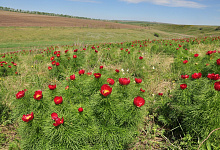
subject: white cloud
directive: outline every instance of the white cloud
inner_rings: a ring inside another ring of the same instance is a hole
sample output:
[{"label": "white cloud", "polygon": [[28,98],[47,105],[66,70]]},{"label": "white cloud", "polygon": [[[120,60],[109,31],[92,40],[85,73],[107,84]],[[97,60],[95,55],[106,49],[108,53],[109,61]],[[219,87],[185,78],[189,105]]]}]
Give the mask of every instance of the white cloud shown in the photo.
[{"label": "white cloud", "polygon": [[166,6],[173,7],[180,7],[195,8],[201,8],[208,7],[202,4],[200,4],[196,2],[184,0],[121,0],[119,1],[124,1],[130,3],[137,3],[146,2],[153,3],[153,4]]},{"label": "white cloud", "polygon": [[69,0],[67,1],[72,1],[83,2],[96,3],[101,3],[99,1],[89,0]]}]

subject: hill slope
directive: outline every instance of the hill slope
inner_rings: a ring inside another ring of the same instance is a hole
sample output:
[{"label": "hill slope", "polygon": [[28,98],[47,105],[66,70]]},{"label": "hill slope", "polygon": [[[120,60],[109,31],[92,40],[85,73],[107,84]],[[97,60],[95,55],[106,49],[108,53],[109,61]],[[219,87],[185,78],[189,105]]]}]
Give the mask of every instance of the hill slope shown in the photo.
[{"label": "hill slope", "polygon": [[118,21],[118,23],[133,25],[138,25],[144,27],[148,27],[149,29],[153,29],[163,31],[167,33],[174,34],[184,34],[186,35],[198,37],[198,36],[202,37],[207,36],[212,36],[219,35],[220,33],[220,27],[218,26],[199,25],[181,25],[175,24],[161,23],[153,22],[135,21]]},{"label": "hill slope", "polygon": [[13,12],[8,11],[4,11],[0,10],[0,26],[7,26],[5,27],[12,26],[16,26],[25,27],[32,26],[51,27],[80,27],[99,28],[106,28],[115,29],[128,28],[133,29],[142,28],[142,29],[145,27],[142,27],[134,25],[122,24],[111,22],[95,20],[82,19],[72,18],[60,17],[54,16],[40,15],[23,13]]}]

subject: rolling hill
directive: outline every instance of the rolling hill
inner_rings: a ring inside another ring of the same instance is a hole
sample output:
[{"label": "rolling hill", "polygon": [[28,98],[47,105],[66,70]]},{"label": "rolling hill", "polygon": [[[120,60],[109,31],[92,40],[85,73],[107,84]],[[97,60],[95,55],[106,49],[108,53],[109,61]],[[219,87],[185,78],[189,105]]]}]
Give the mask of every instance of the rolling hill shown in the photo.
[{"label": "rolling hill", "polygon": [[122,29],[126,28],[135,29],[143,29],[147,27],[141,27],[137,25],[133,25],[116,23],[107,21],[94,20],[86,19],[70,18],[54,16],[41,15],[24,13],[6,11],[0,10],[0,26],[8,27],[9,26],[29,27],[39,26],[42,27],[80,27],[97,28]]}]

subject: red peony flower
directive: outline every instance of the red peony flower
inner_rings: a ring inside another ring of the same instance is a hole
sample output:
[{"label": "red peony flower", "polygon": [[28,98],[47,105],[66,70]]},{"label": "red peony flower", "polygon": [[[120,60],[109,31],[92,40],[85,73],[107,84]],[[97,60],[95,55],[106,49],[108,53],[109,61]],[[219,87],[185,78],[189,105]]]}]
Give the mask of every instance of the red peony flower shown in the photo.
[{"label": "red peony flower", "polygon": [[19,91],[16,95],[16,99],[19,99],[25,96],[25,91],[21,90],[23,91]]},{"label": "red peony flower", "polygon": [[101,74],[99,73],[94,73],[93,76],[94,74],[95,78],[100,78],[101,76]]},{"label": "red peony flower", "polygon": [[75,80],[75,75],[74,74],[70,76],[70,80]]},{"label": "red peony flower", "polygon": [[141,92],[145,92],[145,89],[144,91],[141,87],[140,90]]},{"label": "red peony flower", "polygon": [[220,79],[220,78],[219,74],[217,74],[211,73],[213,74],[208,74],[208,76],[207,77],[212,80],[216,80]]},{"label": "red peony flower", "polygon": [[56,120],[58,117],[57,112],[56,114],[55,112],[51,114],[52,120]]},{"label": "red peony flower", "polygon": [[66,85],[65,90],[68,90],[69,88],[69,86],[67,86]]},{"label": "red peony flower", "polygon": [[92,75],[92,72],[88,72],[87,74],[88,76]]},{"label": "red peony flower", "polygon": [[77,55],[73,55],[73,58],[77,58]]},{"label": "red peony flower", "polygon": [[216,61],[217,65],[220,65],[220,59],[217,59]]},{"label": "red peony flower", "polygon": [[95,50],[96,53],[99,53],[97,52],[99,51]]},{"label": "red peony flower", "polygon": [[144,105],[145,103],[145,101],[142,97],[138,96],[134,98],[134,102],[133,102],[135,106],[140,107]]},{"label": "red peony flower", "polygon": [[189,62],[186,60],[183,61],[184,65],[185,64]]},{"label": "red peony flower", "polygon": [[103,85],[102,86],[100,91],[102,95],[106,97],[106,95],[107,97],[110,93],[111,95],[112,89],[109,85],[105,84]]},{"label": "red peony flower", "polygon": [[194,57],[198,57],[200,55],[198,54],[194,54]]},{"label": "red peony flower", "polygon": [[43,97],[42,92],[41,90],[37,90],[39,91],[35,91],[34,98],[34,99],[39,100]]},{"label": "red peony flower", "polygon": [[119,78],[119,83],[122,85],[128,85],[130,83],[130,79],[128,78]]},{"label": "red peony flower", "polygon": [[33,120],[34,116],[33,112],[31,112],[31,114],[24,115],[23,114],[22,119],[24,122],[28,122],[32,120]]},{"label": "red peony flower", "polygon": [[57,114],[57,112],[56,114],[55,112],[51,114],[52,120],[55,120],[55,123],[52,124],[55,126],[59,126],[59,125],[64,123],[64,120],[62,116],[62,119],[59,118]]},{"label": "red peony flower", "polygon": [[54,101],[56,105],[60,104],[64,101],[63,100],[62,96],[55,96]]},{"label": "red peony flower", "polygon": [[115,83],[114,79],[108,78],[107,81],[110,85],[113,85]]},{"label": "red peony flower", "polygon": [[70,50],[65,50],[65,54],[66,53]]},{"label": "red peony flower", "polygon": [[140,56],[139,59],[142,60],[143,58],[144,57]]},{"label": "red peony flower", "polygon": [[78,107],[78,112],[83,112],[83,108],[81,106],[79,109]]},{"label": "red peony flower", "polygon": [[78,50],[79,49],[75,49],[74,52],[77,52]]},{"label": "red peony flower", "polygon": [[193,79],[197,79],[201,78],[202,74],[200,72],[198,73],[194,73],[192,76]]},{"label": "red peony flower", "polygon": [[56,63],[56,61],[52,61],[52,65],[55,65]]},{"label": "red peony flower", "polygon": [[56,122],[52,124],[55,126],[59,126],[59,125],[64,123],[64,120],[62,116],[62,119],[58,118],[54,121]]},{"label": "red peony flower", "polygon": [[61,64],[58,62],[56,62],[56,66],[59,66]]},{"label": "red peony flower", "polygon": [[189,78],[189,75],[185,74],[187,75],[181,75],[182,80],[183,79],[185,79]]},{"label": "red peony flower", "polygon": [[163,96],[163,93],[158,93],[159,96]]},{"label": "red peony flower", "polygon": [[56,84],[54,85],[48,85],[49,89],[52,90],[56,89]]},{"label": "red peony flower", "polygon": [[98,67],[101,69],[103,69],[103,66]]},{"label": "red peony flower", "polygon": [[215,82],[214,86],[215,90],[220,91],[220,81],[216,82]]},{"label": "red peony flower", "polygon": [[52,67],[50,66],[49,65],[48,70],[52,70]]},{"label": "red peony flower", "polygon": [[85,73],[85,70],[81,69],[83,70],[79,70],[78,74],[79,72],[79,75],[81,75]]},{"label": "red peony flower", "polygon": [[181,83],[180,88],[183,89],[187,88],[187,85],[186,84],[182,84]]},{"label": "red peony flower", "polygon": [[138,83],[138,84],[142,82],[142,79],[135,78],[135,82]]},{"label": "red peony flower", "polygon": [[114,70],[117,72],[115,73],[119,73],[119,69]]},{"label": "red peony flower", "polygon": [[212,51],[208,51],[207,50],[206,55],[210,55],[214,52]]},{"label": "red peony flower", "polygon": [[60,57],[60,54],[57,54],[57,57]]}]

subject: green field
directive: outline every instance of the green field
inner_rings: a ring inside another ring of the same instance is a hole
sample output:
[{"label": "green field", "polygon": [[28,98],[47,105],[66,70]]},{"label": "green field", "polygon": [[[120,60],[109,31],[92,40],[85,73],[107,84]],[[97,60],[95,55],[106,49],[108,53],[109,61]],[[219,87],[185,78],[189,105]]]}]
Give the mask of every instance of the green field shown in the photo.
[{"label": "green field", "polygon": [[97,29],[81,28],[59,27],[0,27],[0,36],[4,38],[0,38],[0,52],[2,53],[8,51],[14,51],[22,49],[27,49],[30,47],[40,47],[40,48],[49,46],[54,45],[63,45],[84,44],[107,43],[112,42],[131,41],[136,40],[153,39],[157,39],[154,35],[155,32],[160,34],[160,37],[158,39],[165,38],[177,38],[190,37],[186,35],[172,34],[162,31],[151,29]]}]

